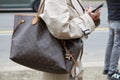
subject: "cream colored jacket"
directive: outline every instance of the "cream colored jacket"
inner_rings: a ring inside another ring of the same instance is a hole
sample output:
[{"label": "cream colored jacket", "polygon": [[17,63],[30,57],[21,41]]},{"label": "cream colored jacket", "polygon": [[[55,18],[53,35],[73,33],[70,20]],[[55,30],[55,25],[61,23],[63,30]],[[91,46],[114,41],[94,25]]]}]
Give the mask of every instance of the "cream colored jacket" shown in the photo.
[{"label": "cream colored jacket", "polygon": [[95,25],[92,19],[88,14],[83,11],[82,1],[80,0],[47,0],[45,1],[45,5],[44,9],[43,14],[38,15],[46,22],[44,23],[46,23],[49,30],[52,34],[55,37],[59,39],[69,39],[80,38],[85,35],[84,34],[83,31],[88,30],[88,28],[91,33],[95,28]]}]

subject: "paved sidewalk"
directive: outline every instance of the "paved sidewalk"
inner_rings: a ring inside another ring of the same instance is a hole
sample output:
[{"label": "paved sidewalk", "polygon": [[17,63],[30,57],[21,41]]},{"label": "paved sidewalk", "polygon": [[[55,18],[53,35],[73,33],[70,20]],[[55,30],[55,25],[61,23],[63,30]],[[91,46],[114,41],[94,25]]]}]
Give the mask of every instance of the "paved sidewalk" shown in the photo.
[{"label": "paved sidewalk", "polygon": [[[41,78],[41,74],[42,72],[31,69],[18,65],[19,66],[7,66],[0,69],[0,80],[45,80]],[[103,68],[103,62],[85,62],[84,64],[83,62],[84,72],[84,79],[82,80],[107,80],[107,76],[106,76],[102,74]]]},{"label": "paved sidewalk", "polygon": [[[21,66],[17,64],[16,64],[12,66],[5,66],[1,69],[0,70],[0,80],[45,80],[41,78],[41,74],[42,72],[27,68],[28,67]],[[84,80],[108,80],[105,78],[107,77],[102,74],[103,66],[103,62],[83,62],[84,72]]]},{"label": "paved sidewalk", "polygon": [[[0,80],[45,80],[41,78],[41,72],[33,70],[18,70],[16,71],[4,71],[0,72]],[[85,67],[84,70],[84,79],[82,80],[107,80],[106,75],[105,77],[102,73],[103,67]]]}]

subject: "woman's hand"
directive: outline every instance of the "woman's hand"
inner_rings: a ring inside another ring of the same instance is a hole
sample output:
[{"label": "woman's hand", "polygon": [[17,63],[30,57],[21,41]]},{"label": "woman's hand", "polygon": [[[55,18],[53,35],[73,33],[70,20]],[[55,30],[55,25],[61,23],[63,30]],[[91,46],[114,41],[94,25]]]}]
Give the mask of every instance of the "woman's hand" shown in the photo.
[{"label": "woman's hand", "polygon": [[86,14],[87,12],[91,17],[95,23],[95,24],[97,27],[100,23],[100,11],[101,9],[96,10],[93,14],[92,10],[92,6],[91,6],[86,10]]},{"label": "woman's hand", "polygon": [[90,17],[91,16],[94,21],[95,21],[99,19],[100,19],[100,9],[96,10],[93,14],[93,12],[89,12]]}]

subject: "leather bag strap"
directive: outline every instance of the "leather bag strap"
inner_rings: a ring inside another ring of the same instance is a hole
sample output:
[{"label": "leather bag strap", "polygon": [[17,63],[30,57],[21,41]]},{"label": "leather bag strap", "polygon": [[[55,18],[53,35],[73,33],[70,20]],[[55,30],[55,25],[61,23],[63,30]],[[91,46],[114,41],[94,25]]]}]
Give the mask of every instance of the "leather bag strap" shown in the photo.
[{"label": "leather bag strap", "polygon": [[36,15],[32,22],[33,25],[37,23],[38,22],[39,14],[41,14],[43,11],[45,0],[41,0],[40,3],[37,14]]}]

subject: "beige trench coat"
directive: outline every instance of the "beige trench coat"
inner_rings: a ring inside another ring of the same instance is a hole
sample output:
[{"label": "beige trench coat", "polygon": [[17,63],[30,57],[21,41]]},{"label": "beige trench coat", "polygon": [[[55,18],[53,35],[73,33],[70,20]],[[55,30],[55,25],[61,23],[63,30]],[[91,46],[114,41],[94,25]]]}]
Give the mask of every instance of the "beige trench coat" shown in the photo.
[{"label": "beige trench coat", "polygon": [[66,39],[77,38],[81,38],[81,37],[83,34],[81,30],[84,29],[89,29],[91,33],[95,28],[95,25],[91,17],[86,13],[85,14],[81,6],[82,4],[81,5],[81,0],[78,3],[78,0],[46,0],[45,2],[44,13],[39,16],[44,20],[47,25],[49,30],[52,34],[55,37],[59,39]]},{"label": "beige trench coat", "polygon": [[[69,39],[80,38],[82,37],[80,36],[84,34],[80,31],[83,29],[88,29],[92,32],[95,28],[95,25],[92,19],[88,14],[84,13],[82,4],[81,0],[77,1],[78,0],[46,0],[45,3],[44,9],[43,13],[39,15],[45,22],[46,23],[49,30],[53,36],[59,39]],[[58,74],[44,73],[43,71],[41,78],[43,80],[70,80],[68,74]],[[77,74],[78,74],[83,71],[81,64],[80,57],[76,60],[79,62],[79,66],[77,66],[77,72],[76,70]],[[79,74],[79,77],[82,77],[82,73],[80,76]]]}]

